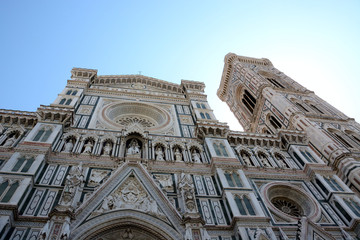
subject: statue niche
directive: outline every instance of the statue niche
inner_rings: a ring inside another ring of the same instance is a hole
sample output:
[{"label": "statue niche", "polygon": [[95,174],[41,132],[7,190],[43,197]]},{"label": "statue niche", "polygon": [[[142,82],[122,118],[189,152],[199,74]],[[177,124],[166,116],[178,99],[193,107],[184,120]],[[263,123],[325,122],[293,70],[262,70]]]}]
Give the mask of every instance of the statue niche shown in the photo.
[{"label": "statue niche", "polygon": [[4,142],[3,146],[6,147],[12,147],[16,141],[19,137],[20,136],[20,132],[18,131],[14,131],[9,133],[5,141]]},{"label": "statue niche", "polygon": [[66,143],[65,143],[63,152],[69,153],[72,152],[74,145],[74,144],[76,141],[76,140],[72,135],[70,138],[69,136],[66,140]]},{"label": "statue niche", "polygon": [[142,142],[139,140],[134,138],[127,140],[126,149],[126,157],[137,158],[141,158],[141,156]]}]

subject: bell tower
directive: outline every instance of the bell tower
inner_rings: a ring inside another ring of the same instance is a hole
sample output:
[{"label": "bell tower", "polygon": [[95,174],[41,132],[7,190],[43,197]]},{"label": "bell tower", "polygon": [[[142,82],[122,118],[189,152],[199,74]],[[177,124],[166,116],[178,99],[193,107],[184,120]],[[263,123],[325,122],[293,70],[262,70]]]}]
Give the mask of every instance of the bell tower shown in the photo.
[{"label": "bell tower", "polygon": [[358,164],[360,147],[360,125],[354,119],[350,118],[304,87],[274,67],[268,59],[259,59],[240,56],[230,53],[225,56],[225,64],[220,85],[217,94],[222,101],[226,102],[246,132],[274,134],[283,129],[301,131],[306,133],[309,139],[309,146],[321,158],[328,163],[347,184],[354,189],[360,191],[360,164]]}]

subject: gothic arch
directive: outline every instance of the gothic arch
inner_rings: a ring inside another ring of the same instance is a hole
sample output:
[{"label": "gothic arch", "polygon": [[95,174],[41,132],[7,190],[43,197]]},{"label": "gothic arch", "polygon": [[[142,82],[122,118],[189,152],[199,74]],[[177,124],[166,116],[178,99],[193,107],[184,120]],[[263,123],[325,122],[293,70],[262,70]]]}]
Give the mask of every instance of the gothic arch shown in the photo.
[{"label": "gothic arch", "polygon": [[87,221],[75,229],[72,230],[71,239],[77,239],[81,240],[86,239],[100,239],[100,237],[108,234],[120,232],[129,229],[133,229],[137,232],[141,232],[152,239],[182,239],[182,233],[177,232],[173,227],[161,220],[148,214],[143,213],[139,211],[128,209],[124,210],[119,210],[106,213],[91,219]]}]

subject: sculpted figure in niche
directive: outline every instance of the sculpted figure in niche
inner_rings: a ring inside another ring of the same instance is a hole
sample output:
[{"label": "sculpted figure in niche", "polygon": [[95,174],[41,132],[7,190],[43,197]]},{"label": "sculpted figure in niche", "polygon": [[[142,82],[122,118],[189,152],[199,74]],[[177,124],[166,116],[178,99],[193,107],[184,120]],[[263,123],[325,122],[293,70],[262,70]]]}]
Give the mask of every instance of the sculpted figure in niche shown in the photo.
[{"label": "sculpted figure in niche", "polygon": [[200,156],[198,152],[196,152],[198,151],[194,149],[192,152],[192,158],[193,162],[197,163],[201,163]]},{"label": "sculpted figure in niche", "polygon": [[105,147],[104,145],[104,150],[103,155],[110,155],[111,153],[112,148],[112,144],[110,142],[106,142]]},{"label": "sculpted figure in niche", "polygon": [[64,205],[70,205],[76,192],[77,192],[81,184],[83,183],[84,179],[82,164],[81,162],[78,166],[72,166],[69,173],[66,178],[65,182],[64,191],[62,196],[61,203]]},{"label": "sculpted figure in niche", "polygon": [[275,157],[278,161],[279,166],[282,168],[288,168],[288,167],[284,159],[281,155],[276,154]]},{"label": "sculpted figure in niche", "polygon": [[136,139],[132,139],[134,140],[131,140],[129,147],[127,150],[127,155],[136,155],[140,153],[140,147],[137,140]]},{"label": "sculpted figure in niche", "polygon": [[247,153],[243,152],[242,152],[241,156],[247,166],[253,166],[249,156]]},{"label": "sculpted figure in niche", "polygon": [[93,143],[90,141],[89,141],[85,144],[85,148],[83,153],[90,153],[88,154],[92,153],[92,151]]},{"label": "sculpted figure in niche", "polygon": [[262,165],[265,167],[271,167],[271,166],[268,161],[266,155],[262,153],[259,153],[258,156]]},{"label": "sculpted figure in niche", "polygon": [[15,133],[12,137],[9,137],[6,141],[3,146],[6,147],[10,147],[15,143],[16,139]]},{"label": "sculpted figure in niche", "polygon": [[159,146],[156,148],[155,155],[156,153],[156,160],[164,161],[162,160],[164,160],[164,156],[162,148]]},{"label": "sculpted figure in niche", "polygon": [[71,152],[74,146],[72,139],[70,139],[72,138],[68,139],[67,143],[66,141],[64,152],[68,152],[67,153]]},{"label": "sculpted figure in niche", "polygon": [[175,160],[178,161],[182,161],[182,155],[180,151],[179,152],[179,148],[176,148],[174,155],[175,155]]}]

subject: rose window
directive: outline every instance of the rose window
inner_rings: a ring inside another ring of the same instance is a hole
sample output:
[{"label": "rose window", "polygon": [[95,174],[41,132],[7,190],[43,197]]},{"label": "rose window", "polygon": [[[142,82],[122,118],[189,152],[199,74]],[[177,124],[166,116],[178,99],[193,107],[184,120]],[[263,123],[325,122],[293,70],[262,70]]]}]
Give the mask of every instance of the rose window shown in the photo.
[{"label": "rose window", "polygon": [[171,118],[168,111],[158,106],[153,105],[145,103],[135,102],[123,102],[117,103],[110,104],[103,109],[101,114],[104,121],[109,129],[127,128],[136,125],[140,126],[145,129],[149,131],[158,131],[161,129],[165,129],[171,127]]},{"label": "rose window", "polygon": [[145,117],[135,116],[124,116],[116,120],[116,123],[121,124],[119,125],[128,126],[137,123],[145,127],[149,128],[154,127],[156,126],[156,122],[153,121],[149,119],[143,118]]},{"label": "rose window", "polygon": [[300,217],[303,215],[303,211],[300,206],[293,201],[289,199],[285,198],[275,198],[271,200],[272,203],[276,208],[285,213],[296,217]]}]

